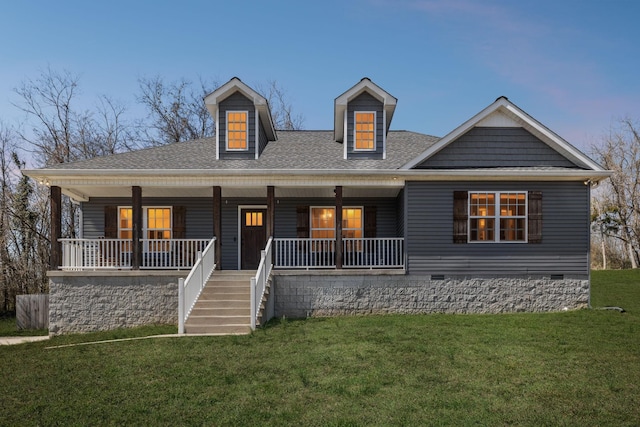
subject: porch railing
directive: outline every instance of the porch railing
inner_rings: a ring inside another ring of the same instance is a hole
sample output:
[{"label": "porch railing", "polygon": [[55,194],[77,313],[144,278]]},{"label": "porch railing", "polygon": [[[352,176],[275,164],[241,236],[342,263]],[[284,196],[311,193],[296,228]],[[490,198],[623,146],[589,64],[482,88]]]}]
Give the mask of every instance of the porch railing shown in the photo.
[{"label": "porch railing", "polygon": [[[342,243],[342,264],[344,268],[404,268],[405,264],[404,245],[404,238],[343,238]],[[335,255],[336,241],[332,239],[290,238],[275,238],[274,243],[274,268],[307,269],[336,268]]]},{"label": "porch railing", "polygon": [[[114,239],[100,238],[98,239],[60,239],[62,247],[62,264],[60,268],[65,270],[132,269],[132,239]],[[189,269],[194,265],[198,252],[202,252],[209,242],[209,239],[141,239],[143,248],[140,269]]]},{"label": "porch railing", "polygon": [[143,245],[142,262],[141,268],[152,269],[180,269],[191,268],[196,262],[198,252],[203,252],[206,247],[211,241],[208,239],[141,239]]},{"label": "porch railing", "polygon": [[335,251],[336,243],[335,239],[287,238],[274,238],[275,248],[275,267],[284,268],[335,268]]},{"label": "porch railing", "polygon": [[404,268],[404,238],[346,238],[342,240],[343,246],[343,267],[348,268]]},{"label": "porch railing", "polygon": [[179,278],[178,289],[178,332],[184,335],[184,325],[204,287],[216,267],[215,260],[215,237],[208,242],[203,251],[196,254],[196,260],[189,274],[186,279]]},{"label": "porch railing", "polygon": [[251,277],[251,303],[252,311],[251,326],[252,330],[255,330],[258,318],[261,303],[266,289],[266,285],[272,270],[273,264],[273,242],[273,238],[269,238],[265,249],[261,251],[261,258],[255,277]]},{"label": "porch railing", "polygon": [[62,247],[62,263],[60,268],[64,270],[79,270],[116,269],[128,269],[132,268],[131,259],[132,240],[128,239],[69,239],[65,238],[60,240]]}]

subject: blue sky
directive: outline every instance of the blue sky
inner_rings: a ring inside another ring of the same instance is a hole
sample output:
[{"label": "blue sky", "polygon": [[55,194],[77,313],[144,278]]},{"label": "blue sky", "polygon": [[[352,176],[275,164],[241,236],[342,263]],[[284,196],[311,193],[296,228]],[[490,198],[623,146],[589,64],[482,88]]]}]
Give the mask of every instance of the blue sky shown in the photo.
[{"label": "blue sky", "polygon": [[167,80],[203,78],[223,83],[235,75],[251,86],[275,79],[286,91],[296,111],[304,115],[306,129],[332,129],[334,98],[366,76],[399,99],[391,128],[413,130],[441,137],[503,95],[564,138],[585,151],[620,117],[640,118],[640,25],[640,1],[539,0],[535,1],[411,0],[235,1],[227,2],[201,1],[30,1],[2,1],[0,8],[0,120],[13,125],[23,117],[11,103],[19,100],[12,90],[28,77],[34,79],[47,67],[79,74],[82,91],[80,105],[90,109],[98,95],[106,94],[127,105],[132,116],[143,114],[135,99],[139,77],[161,76]]}]

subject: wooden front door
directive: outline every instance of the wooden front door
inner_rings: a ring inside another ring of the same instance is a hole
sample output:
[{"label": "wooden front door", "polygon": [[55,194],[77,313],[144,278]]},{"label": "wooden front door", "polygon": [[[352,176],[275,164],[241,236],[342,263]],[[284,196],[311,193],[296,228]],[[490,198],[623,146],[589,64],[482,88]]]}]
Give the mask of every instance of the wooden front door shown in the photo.
[{"label": "wooden front door", "polygon": [[252,208],[250,209],[241,209],[241,213],[240,217],[241,223],[241,270],[253,270],[257,269],[261,255],[261,250],[266,246],[266,209]]}]

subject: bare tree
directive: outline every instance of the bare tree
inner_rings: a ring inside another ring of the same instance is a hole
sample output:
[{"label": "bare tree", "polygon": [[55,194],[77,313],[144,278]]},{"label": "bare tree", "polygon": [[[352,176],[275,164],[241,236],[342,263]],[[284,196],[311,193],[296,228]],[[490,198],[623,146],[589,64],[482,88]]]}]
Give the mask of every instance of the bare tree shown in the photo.
[{"label": "bare tree", "polygon": [[11,129],[0,123],[0,294],[0,311],[13,311],[15,307],[15,295],[22,293],[42,292],[47,286],[46,274],[49,243],[47,215],[48,208],[47,200],[42,191],[34,187],[27,177],[20,174],[19,169],[25,165],[16,152],[17,138]]},{"label": "bare tree", "polygon": [[303,129],[304,117],[300,114],[295,113],[292,105],[288,98],[285,90],[278,85],[277,81],[271,80],[265,85],[256,85],[258,92],[262,93],[268,101],[270,106],[275,128],[278,130],[299,130]]},{"label": "bare tree", "polygon": [[[141,138],[146,144],[155,145],[192,140],[215,135],[215,122],[209,113],[203,101],[204,97],[216,89],[220,85],[200,80],[196,86],[187,79],[181,79],[176,82],[166,83],[162,77],[139,78],[140,92],[137,101],[147,107],[149,123],[143,121],[140,125]],[[276,81],[271,81],[264,85],[256,85],[257,90],[268,100],[276,129],[281,130],[295,130],[302,129],[304,120],[302,115],[295,114],[291,103],[287,98],[285,90],[280,87]]]},{"label": "bare tree", "polygon": [[139,103],[147,107],[149,124],[142,123],[141,133],[147,144],[156,145],[185,141],[213,136],[215,132],[214,120],[206,109],[203,98],[218,86],[216,83],[210,83],[200,80],[199,86],[195,88],[190,80],[182,79],[176,82],[166,83],[163,78],[158,76],[149,78],[139,78],[140,93],[137,98]]},{"label": "bare tree", "polygon": [[638,124],[627,118],[620,120],[616,128],[612,129],[607,137],[603,138],[601,145],[592,147],[596,157],[605,168],[614,171],[612,177],[602,184],[603,188],[598,191],[596,204],[600,207],[600,211],[592,218],[594,227],[597,227],[604,237],[614,238],[624,242],[632,268],[638,268],[640,244],[640,136]]}]

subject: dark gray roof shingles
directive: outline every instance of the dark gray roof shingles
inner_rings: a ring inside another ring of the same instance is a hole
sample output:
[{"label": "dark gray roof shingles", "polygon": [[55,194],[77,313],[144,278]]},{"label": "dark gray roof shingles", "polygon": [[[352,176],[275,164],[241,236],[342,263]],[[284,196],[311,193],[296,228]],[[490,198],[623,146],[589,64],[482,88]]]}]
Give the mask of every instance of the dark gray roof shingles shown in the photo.
[{"label": "dark gray roof shingles", "polygon": [[301,170],[318,169],[322,170],[397,169],[416,157],[440,139],[436,137],[408,131],[390,131],[387,138],[387,158],[383,160],[343,160],[343,144],[334,141],[333,131],[278,131],[278,140],[269,142],[259,159],[241,160],[215,159],[215,138],[207,138],[155,147],[75,162],[51,166],[47,169],[100,170],[116,169],[124,170],[175,169],[230,170],[244,169]]}]

